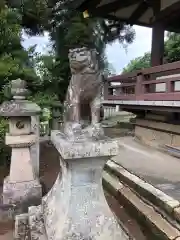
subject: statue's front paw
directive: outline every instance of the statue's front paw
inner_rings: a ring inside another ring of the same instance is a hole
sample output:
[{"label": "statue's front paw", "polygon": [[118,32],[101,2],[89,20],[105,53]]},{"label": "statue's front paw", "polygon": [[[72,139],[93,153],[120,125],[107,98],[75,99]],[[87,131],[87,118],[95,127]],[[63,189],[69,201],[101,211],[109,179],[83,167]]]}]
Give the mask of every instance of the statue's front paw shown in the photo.
[{"label": "statue's front paw", "polygon": [[104,137],[104,131],[100,123],[96,123],[98,124],[94,124],[92,127],[92,134],[91,132],[92,136],[93,137],[98,139],[101,138],[103,135]]},{"label": "statue's front paw", "polygon": [[72,126],[72,131],[76,133],[77,132],[83,131],[82,130],[82,125],[79,123],[73,123]]},{"label": "statue's front paw", "polygon": [[65,125],[64,130],[67,135],[71,135],[71,136],[75,135],[80,134],[80,133],[82,130],[81,124],[72,122],[67,122]]}]

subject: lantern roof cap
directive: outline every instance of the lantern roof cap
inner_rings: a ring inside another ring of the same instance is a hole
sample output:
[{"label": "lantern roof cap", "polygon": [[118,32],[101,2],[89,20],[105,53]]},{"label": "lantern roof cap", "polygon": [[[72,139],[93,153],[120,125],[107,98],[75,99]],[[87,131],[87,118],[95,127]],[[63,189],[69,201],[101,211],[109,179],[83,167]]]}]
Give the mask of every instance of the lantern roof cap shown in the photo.
[{"label": "lantern roof cap", "polygon": [[39,114],[41,111],[41,109],[37,104],[26,99],[26,95],[27,96],[29,91],[27,90],[26,85],[27,87],[26,81],[19,79],[15,80],[12,80],[11,83],[11,92],[13,100],[3,102],[1,106],[0,104],[0,116],[10,117],[25,116],[31,116]]}]

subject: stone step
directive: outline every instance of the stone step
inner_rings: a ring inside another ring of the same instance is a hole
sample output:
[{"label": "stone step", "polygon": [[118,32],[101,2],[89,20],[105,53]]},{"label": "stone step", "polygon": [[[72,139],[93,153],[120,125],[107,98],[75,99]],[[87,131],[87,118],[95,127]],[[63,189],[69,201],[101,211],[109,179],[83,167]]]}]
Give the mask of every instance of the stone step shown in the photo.
[{"label": "stone step", "polygon": [[167,153],[168,154],[177,158],[180,158],[180,147],[169,145],[166,144],[166,145],[161,146],[161,149],[162,151]]},{"label": "stone step", "polygon": [[20,240],[22,239],[27,240],[31,240],[29,233],[28,215],[28,214],[29,213],[25,213],[25,214],[16,215],[15,218],[14,236],[14,240]]},{"label": "stone step", "polygon": [[111,160],[110,159],[107,163],[105,168],[107,172],[109,172],[115,175],[122,183],[126,185],[142,197],[158,208],[158,210],[159,210],[172,219],[172,221],[178,222],[178,226],[180,222],[180,202],[177,200],[166,194],[162,191],[156,188],[147,182],[143,180],[137,176],[128,171],[124,168],[118,164]]},{"label": "stone step", "polygon": [[41,207],[41,205],[37,206],[35,206],[29,207],[29,209],[28,213],[24,214],[17,215],[15,218],[15,225],[14,236],[14,240],[23,240],[21,239],[28,240],[47,240],[46,234],[45,232],[42,214]]},{"label": "stone step", "polygon": [[104,188],[118,200],[120,204],[124,205],[125,208],[133,215],[138,219],[141,225],[150,231],[154,235],[153,239],[172,240],[179,239],[180,237],[180,232],[178,228],[174,223],[174,225],[169,221],[150,204],[139,196],[136,192],[131,189],[126,185],[124,183],[120,182],[118,177],[114,174],[104,171],[103,174],[103,182]]},{"label": "stone step", "polygon": [[36,239],[39,240],[47,240],[47,239],[44,226],[44,222],[42,212],[41,205],[37,206],[35,206],[29,207],[28,218],[29,230],[30,236],[30,240]]}]

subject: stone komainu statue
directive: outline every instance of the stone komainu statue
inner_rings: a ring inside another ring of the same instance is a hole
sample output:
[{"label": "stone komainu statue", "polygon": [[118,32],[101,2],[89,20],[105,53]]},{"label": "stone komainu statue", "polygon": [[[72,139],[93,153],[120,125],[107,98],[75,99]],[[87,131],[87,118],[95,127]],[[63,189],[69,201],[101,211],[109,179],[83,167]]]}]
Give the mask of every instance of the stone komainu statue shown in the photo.
[{"label": "stone komainu statue", "polygon": [[69,56],[70,67],[72,75],[68,89],[65,104],[64,122],[73,122],[80,123],[83,121],[90,120],[93,125],[100,122],[100,105],[102,86],[102,77],[98,65],[97,54],[95,50],[90,50],[86,48],[81,48],[77,49],[71,50],[70,49]]}]

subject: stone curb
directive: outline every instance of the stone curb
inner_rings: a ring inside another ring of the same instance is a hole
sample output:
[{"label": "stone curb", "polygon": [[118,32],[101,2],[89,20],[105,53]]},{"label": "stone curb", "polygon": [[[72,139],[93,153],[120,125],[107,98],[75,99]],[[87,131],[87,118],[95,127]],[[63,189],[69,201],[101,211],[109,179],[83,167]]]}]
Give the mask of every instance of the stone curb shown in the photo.
[{"label": "stone curb", "polygon": [[176,147],[166,145],[162,145],[158,147],[160,148],[159,149],[163,152],[171,156],[178,158],[180,158],[180,150],[175,148]]},{"label": "stone curb", "polygon": [[156,206],[159,207],[167,213],[171,217],[180,222],[180,202],[177,200],[171,197],[160,190],[156,188],[150,184],[146,182],[137,176],[131,173],[118,164],[111,160],[109,160],[106,165],[105,168],[109,172],[110,172],[114,174],[123,182],[133,189],[143,197],[152,203]]},{"label": "stone curb", "polygon": [[104,188],[118,200],[125,207],[132,213],[130,214],[134,214],[135,218],[138,219],[141,224],[146,227],[146,229],[150,230],[154,237],[153,239],[164,240],[175,240],[180,239],[180,231],[172,225],[165,219],[164,219],[162,215],[155,211],[155,209],[151,206],[146,203],[140,198],[128,187],[119,182],[119,178],[105,171],[103,173],[103,184]]},{"label": "stone curb", "polygon": [[147,143],[140,139],[141,138],[136,136],[135,135],[134,140],[137,142],[147,147],[147,146],[152,148],[152,147],[157,150],[167,154],[174,157],[179,158],[180,158],[180,152],[176,151],[171,151],[173,150],[177,149],[176,148],[172,146],[165,145],[161,145],[157,144],[157,143],[150,146]]}]

